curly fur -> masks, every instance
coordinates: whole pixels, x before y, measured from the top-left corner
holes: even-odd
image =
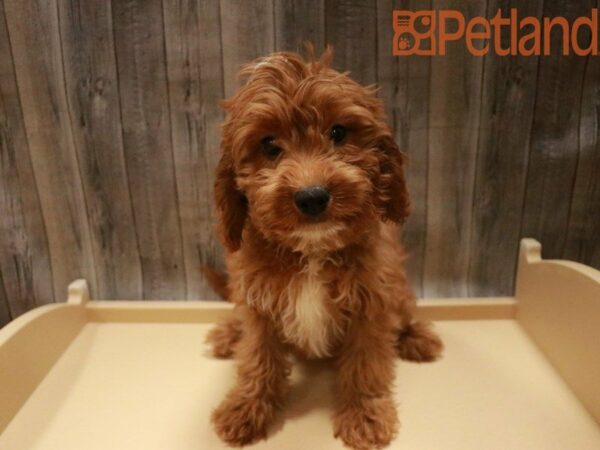
[[[333,420],[335,435],[355,449],[379,448],[388,444],[397,431],[398,423],[391,392],[396,357],[425,362],[437,358],[443,346],[427,325],[412,321],[416,303],[403,270],[404,252],[398,240],[399,225],[409,214],[409,199],[404,176],[405,158],[396,145],[374,87],[364,87],[329,67],[332,55],[330,48],[318,59],[309,51],[308,61],[294,53],[277,53],[253,62],[241,71],[247,82],[234,96],[222,103],[227,113],[223,126],[222,152],[215,187],[219,234],[225,247],[229,277],[227,288],[220,287],[235,305],[235,317],[209,334],[216,356],[236,355],[238,370],[238,382],[211,417],[218,435],[230,445],[241,446],[265,437],[277,409],[283,403],[290,367],[287,356],[291,351],[307,358],[333,358],[337,371],[337,405]],[[326,186],[332,197],[326,211],[316,219],[303,216],[292,200],[297,189],[317,184]],[[261,150],[261,142],[269,135],[282,151],[278,157],[270,157]],[[333,143],[328,132],[335,124],[347,128],[347,135],[341,143]]]

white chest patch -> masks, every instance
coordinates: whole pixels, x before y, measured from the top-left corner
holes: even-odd
[[[318,263],[310,261],[307,271],[299,276],[296,282],[290,287],[288,303],[286,310],[283,331],[287,341],[298,346],[312,356],[321,357],[329,356],[329,347],[332,334],[336,332],[336,327],[325,304],[327,300],[327,293],[318,273],[319,268]]]

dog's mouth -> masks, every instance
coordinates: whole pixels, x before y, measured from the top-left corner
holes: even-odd
[[[340,233],[344,230],[344,226],[338,223],[324,222],[319,222],[315,223],[310,223],[301,225],[296,229],[290,233],[290,237],[295,241],[294,249],[305,253],[309,253],[322,250],[331,250],[339,248],[342,244],[340,237]]]
[[[336,236],[343,228],[342,224],[323,222],[316,222],[303,225],[291,233],[292,236],[300,239],[312,241],[318,241],[327,239]]]

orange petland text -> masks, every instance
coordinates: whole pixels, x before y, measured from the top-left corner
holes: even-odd
[[[483,56],[491,52],[501,56],[516,55],[530,56],[535,55],[548,55],[554,52],[560,52],[564,55],[574,54],[582,56],[598,55],[598,8],[591,9],[589,16],[579,17],[569,22],[565,17],[519,17],[517,8],[512,8],[509,15],[503,16],[500,10],[491,18],[477,16],[466,20],[462,12],[455,10],[393,11],[393,19],[394,39],[392,47],[395,56],[421,55],[432,56],[446,54],[448,43],[455,41],[463,41],[470,53],[476,56]],[[552,48],[551,36],[560,32],[561,39],[554,42],[556,49]],[[501,38],[510,36],[510,40]]]

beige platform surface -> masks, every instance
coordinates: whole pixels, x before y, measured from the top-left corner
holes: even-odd
[[[210,324],[170,323],[99,323],[89,322],[82,330],[0,436],[0,450],[38,449],[53,450],[196,450],[225,448],[210,427],[209,416],[234,380],[234,367],[232,361],[215,359],[209,356],[203,340]],[[423,365],[398,362],[396,392],[402,426],[399,436],[390,448],[428,450],[554,450],[600,450],[600,429],[555,371],[514,320],[438,321],[436,325],[446,345],[445,357],[439,362]],[[250,447],[260,449],[335,449],[344,447],[333,436],[330,422],[332,374],[325,362],[311,365],[296,365],[288,404],[268,439]]]

